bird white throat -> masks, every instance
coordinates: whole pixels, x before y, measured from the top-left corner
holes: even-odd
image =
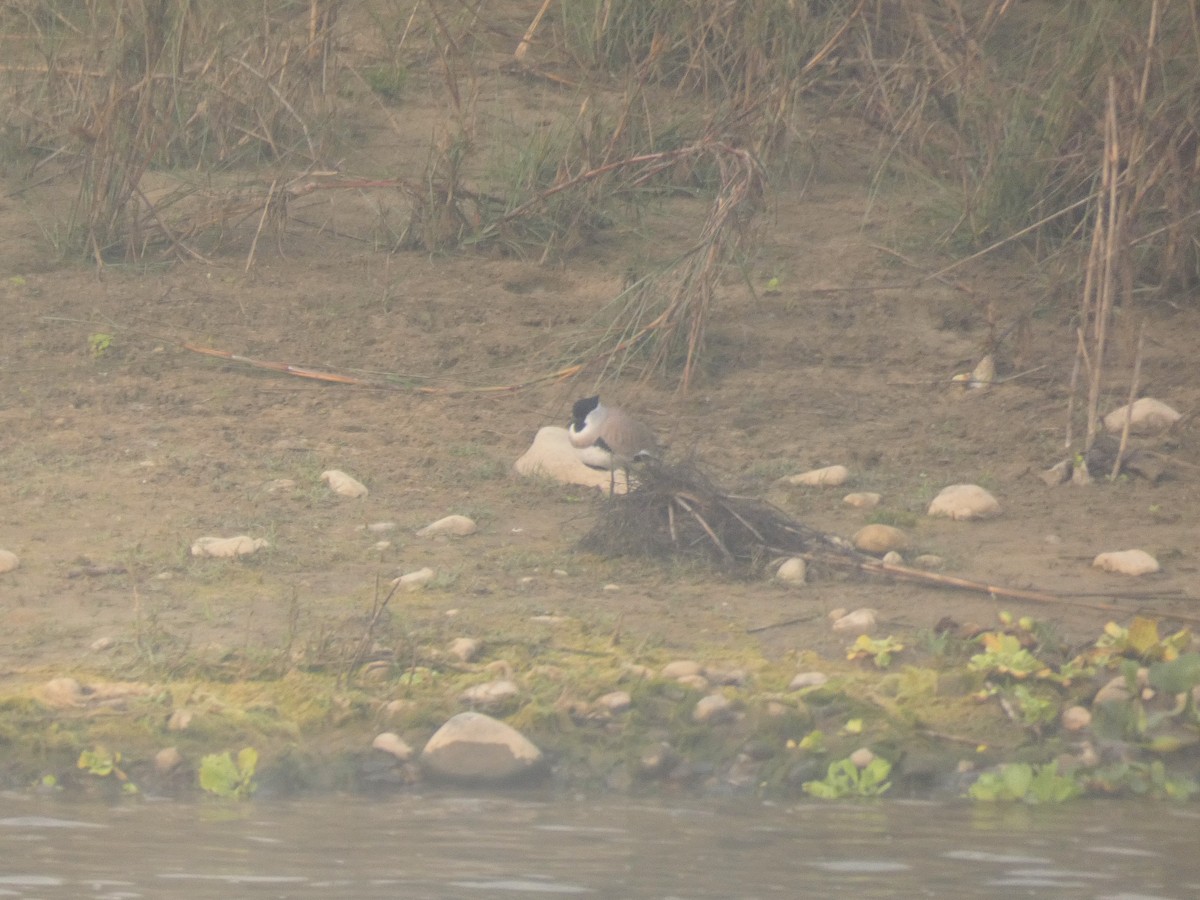
[[[589,466],[612,471],[628,469],[629,465],[641,457],[657,453],[658,443],[653,430],[618,407],[604,406],[597,395],[577,400],[572,407],[572,417],[568,430],[570,442],[578,450],[580,458]]]

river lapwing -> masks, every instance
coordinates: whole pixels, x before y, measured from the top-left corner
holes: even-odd
[[[582,461],[591,467],[609,471],[612,477],[610,484],[610,497],[615,490],[615,474],[617,470],[625,471],[627,488],[630,465],[647,457],[655,457],[658,452],[658,442],[654,433],[649,427],[620,408],[602,404],[598,395],[577,400],[573,405],[571,421],[568,430],[570,442],[577,450]]]

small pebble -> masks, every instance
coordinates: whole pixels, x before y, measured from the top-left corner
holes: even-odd
[[[659,673],[661,678],[668,679],[677,679],[681,677],[699,675],[703,674],[703,668],[698,662],[690,660],[675,660],[665,665]]]
[[[412,592],[423,589],[436,575],[435,571],[431,568],[427,567],[422,568],[402,575],[393,581],[392,584],[398,584],[406,591]]]
[[[501,705],[519,694],[519,688],[514,682],[505,679],[482,683],[471,687],[462,692],[459,697],[460,702],[472,705],[488,707]]]
[[[231,558],[253,554],[263,548],[270,546],[269,542],[262,538],[255,539],[245,535],[239,535],[231,538],[207,537],[198,538],[191,546],[191,555],[195,557],[224,558]]]
[[[19,567],[20,563],[19,557],[14,553],[8,550],[0,549],[0,574],[10,572]]]
[[[369,492],[364,484],[341,470],[331,469],[321,473],[321,480],[327,483],[331,490],[338,495],[350,498],[359,498],[367,496]]]
[[[840,465],[833,465],[785,477],[780,480],[789,485],[820,486],[837,486],[845,483],[849,478],[850,473],[847,467]]]
[[[794,676],[788,686],[788,690],[794,691],[812,687],[817,687],[825,684],[828,680],[828,676],[824,673],[816,671],[799,673]]]
[[[914,558],[913,562],[917,567],[928,570],[939,570],[945,567],[945,562],[943,558],[934,554],[922,554]]]
[[[1092,716],[1089,710],[1081,706],[1076,705],[1069,707],[1062,712],[1061,717],[1062,726],[1066,731],[1074,732],[1082,730],[1090,724]]]
[[[154,767],[158,774],[163,775],[169,774],[178,768],[184,761],[182,754],[177,748],[172,746],[160,749],[154,756]]]
[[[868,748],[862,747],[852,752],[848,757],[851,762],[860,770],[864,769],[872,763],[876,757],[874,753]]]
[[[1139,576],[1159,572],[1160,566],[1156,559],[1148,553],[1139,549],[1108,552],[1097,555],[1093,561],[1093,567],[1109,572],[1131,576]]]
[[[418,536],[430,536],[440,534],[447,534],[455,536],[464,536],[472,534],[478,529],[474,520],[466,516],[460,515],[449,515],[428,525],[417,532]]]
[[[382,521],[366,524],[365,529],[371,533],[384,533],[394,530],[398,527],[396,522],[389,521]]]
[[[482,645],[480,640],[468,637],[460,637],[452,640],[448,648],[448,652],[462,662],[471,662],[478,654]]]
[[[835,633],[856,636],[870,633],[876,625],[876,611],[868,608],[859,608],[842,616],[832,623],[832,629]]]
[[[986,518],[996,515],[1000,512],[1000,505],[994,496],[984,488],[971,484],[958,484],[945,487],[934,499],[928,509],[928,516],[946,517],[956,521]]]
[[[866,553],[882,554],[892,550],[903,550],[909,546],[909,539],[906,533],[900,529],[887,525],[876,523],[865,526],[853,536],[852,542],[855,548]]]
[[[630,693],[623,691],[616,691],[605,694],[595,700],[595,704],[599,707],[603,708],[613,713],[618,713],[623,712],[629,709],[632,703]]]
[[[728,720],[733,717],[734,712],[732,702],[722,694],[711,694],[698,701],[693,710],[692,717],[693,721],[700,723],[716,724]]]
[[[403,739],[393,732],[382,732],[375,737],[372,742],[372,748],[392,755],[402,762],[406,762],[413,757],[414,751]]]
[[[879,505],[881,501],[881,495],[873,492],[857,492],[846,495],[843,499],[843,503],[859,509],[872,509]]]
[[[802,557],[792,557],[783,561],[776,571],[776,579],[789,584],[802,585],[806,582],[807,563]]]

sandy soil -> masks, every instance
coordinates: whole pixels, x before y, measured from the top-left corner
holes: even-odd
[[[0,675],[90,668],[135,677],[145,668],[302,652],[316,656],[359,635],[382,581],[428,564],[439,573],[429,590],[398,600],[392,627],[424,637],[517,632],[538,612],[577,616],[589,628],[680,654],[746,647],[773,657],[805,648],[840,655],[846,640],[830,635],[824,614],[833,607],[874,606],[888,631],[908,635],[943,618],[991,623],[999,606],[1054,622],[1071,642],[1091,639],[1118,613],[994,600],[955,591],[826,575],[797,590],[764,579],[736,580],[688,566],[590,557],[572,549],[594,520],[597,499],[580,489],[514,479],[508,469],[542,424],[564,424],[571,400],[598,387],[589,380],[504,394],[418,395],[403,383],[468,386],[516,384],[551,370],[556,354],[620,288],[626,267],[650,246],[669,244],[704,215],[701,201],[679,201],[651,213],[636,232],[613,228],[563,262],[390,251],[370,243],[382,206],[403,200],[358,192],[327,192],[297,205],[283,234],[259,244],[256,265],[244,270],[253,225],[218,258],[143,268],[95,268],[58,261],[41,227],[70,189],[54,183],[17,195],[22,172],[10,165],[0,185],[0,312],[0,546],[19,554],[21,567],[0,578]],[[652,421],[677,454],[693,453],[732,489],[769,498],[817,529],[853,534],[870,516],[841,502],[850,489],[882,493],[881,517],[910,529],[918,549],[945,557],[949,571],[1001,584],[1063,592],[1112,592],[1089,601],[1197,615],[1200,445],[1191,416],[1153,445],[1180,461],[1158,485],[1141,480],[1049,489],[1036,474],[1060,458],[1073,349],[1074,298],[1033,273],[1026,259],[994,255],[938,279],[922,279],[952,260],[928,253],[919,199],[902,185],[871,186],[866,134],[814,121],[822,146],[806,188],[775,187],[771,220],[748,271],[757,293],[731,275],[714,310],[701,378],[686,396],[667,381],[602,383],[600,389]],[[1147,316],[1143,390],[1188,413],[1200,402],[1194,355],[1200,323],[1193,301],[1123,313],[1123,322]],[[400,146],[384,118],[370,118],[343,172],[420,171],[426,150],[420,141]],[[396,377],[394,391],[320,383],[192,353],[181,341],[261,359]],[[957,482],[980,482],[1000,498],[1004,514],[982,524],[934,521],[922,514],[937,489]],[[1000,374],[1029,373],[986,392],[964,392],[948,381],[980,358],[993,319],[1001,331],[1021,316],[1030,328],[999,348]],[[1161,560],[1165,572],[1136,582],[1089,568],[1096,552],[1143,547]],[[240,534],[268,539],[270,548],[242,561],[196,560],[188,552],[196,537]],[[485,100],[526,112],[545,109],[552,88],[497,72]],[[422,135],[440,114],[435,77],[414,77],[403,114]],[[850,466],[852,483],[842,488],[780,488],[778,477],[832,462]],[[416,529],[450,512],[476,517],[479,533],[457,540],[418,538]],[[1129,328],[1121,325],[1104,409],[1122,404],[1131,366]],[[344,469],[370,487],[364,500],[336,498],[319,479],[328,468]],[[747,629],[806,616],[803,622],[748,635]],[[363,526],[386,520],[398,527],[380,535]]]

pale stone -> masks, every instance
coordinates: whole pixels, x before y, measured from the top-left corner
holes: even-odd
[[[11,551],[0,548],[0,574],[10,572],[19,567],[20,563],[19,557]]]
[[[602,586],[602,591],[613,593],[620,592],[622,589],[620,585],[615,583],[608,583]]]
[[[1108,552],[1097,555],[1093,561],[1093,567],[1109,572],[1131,576],[1139,576],[1154,573],[1160,570],[1159,564],[1155,558],[1145,551],[1138,549]]]
[[[410,592],[420,590],[434,578],[436,574],[432,568],[426,567],[402,575],[395,579],[392,584],[398,585],[404,590]]]
[[[1000,505],[994,496],[984,488],[971,484],[959,484],[946,487],[936,496],[929,506],[928,515],[946,517],[955,520],[965,520],[992,517],[1000,512]]]
[[[102,636],[91,643],[89,647],[92,652],[103,652],[112,648],[115,644],[115,640],[110,636]]]
[[[1092,717],[1090,711],[1083,707],[1078,705],[1069,707],[1062,712],[1061,717],[1062,726],[1066,731],[1074,732],[1082,730],[1090,724]]]
[[[81,706],[85,704],[85,693],[83,687],[76,679],[68,677],[60,677],[48,681],[43,685],[38,693],[42,701],[52,707],[62,709]]]
[[[630,693],[623,691],[615,691],[603,695],[595,700],[595,705],[614,713],[624,712],[630,708],[632,702]]]
[[[904,564],[904,559],[902,555],[895,550],[891,550],[883,555],[882,562],[886,564],[899,566]]]
[[[707,678],[701,674],[695,674],[691,675],[684,675],[675,679],[677,683],[685,687],[700,691],[707,690],[710,686]]]
[[[1144,397],[1137,400],[1132,404],[1132,419],[1129,432],[1136,434],[1151,434],[1166,430],[1182,418],[1181,414],[1163,402],[1153,398]],[[1105,415],[1103,422],[1105,429],[1112,433],[1122,433],[1130,413],[1130,405],[1126,405]]]
[[[231,558],[253,554],[263,548],[271,546],[267,540],[260,538],[253,538],[243,535],[225,538],[207,536],[198,538],[191,546],[191,555],[195,557],[224,558]]]
[[[159,775],[167,775],[179,768],[184,761],[182,754],[176,747],[172,746],[158,750],[154,757],[154,766]]]
[[[722,694],[711,694],[698,701],[693,709],[692,720],[698,723],[715,724],[732,718],[734,712],[732,702]]]
[[[172,731],[184,731],[188,729],[194,717],[194,713],[190,710],[186,709],[176,709],[171,714],[167,723],[167,730]]]
[[[799,673],[794,676],[788,686],[788,690],[794,691],[812,687],[818,687],[825,684],[828,680],[828,676],[824,673],[816,671]]]
[[[837,486],[843,484],[849,479],[850,473],[847,467],[840,465],[833,465],[785,477],[780,480],[787,484],[801,486]]]
[[[286,478],[279,478],[266,482],[263,486],[263,491],[267,493],[277,493],[296,488],[297,484],[294,479]]]
[[[453,640],[448,647],[448,652],[462,662],[471,662],[478,654],[482,646],[482,642],[476,638],[460,637]]]
[[[941,570],[945,564],[944,558],[934,554],[922,554],[914,558],[913,563],[918,567],[928,570]]]
[[[447,534],[455,536],[464,536],[472,534],[477,530],[477,525],[471,518],[461,515],[449,515],[428,525],[417,532],[417,536],[430,536],[440,534]]]
[[[598,488],[607,493],[615,483],[615,493],[625,493],[628,489],[625,472],[620,470],[614,473],[590,467],[583,462],[577,449],[570,443],[569,434],[566,428],[555,426],[546,426],[539,429],[530,448],[514,463],[513,470],[517,475],[528,477],[541,477],[562,483]]]
[[[662,669],[660,673],[660,677],[666,679],[676,679],[687,676],[699,675],[703,673],[703,668],[700,663],[692,660],[676,660],[666,664]]]
[[[460,702],[486,707],[493,707],[501,705],[520,694],[518,686],[510,680],[500,679],[472,686],[463,691],[459,697]]]
[[[783,561],[776,571],[776,578],[783,582],[802,586],[806,581],[807,563],[802,557],[792,557]]]
[[[394,530],[398,527],[396,522],[391,521],[380,521],[367,524],[364,530],[375,534],[388,532]]]
[[[372,748],[392,755],[402,762],[405,762],[412,758],[414,751],[403,739],[393,732],[382,732],[375,737],[372,742]]]
[[[369,492],[365,485],[343,471],[335,469],[330,469],[321,473],[321,480],[327,483],[331,490],[338,495],[350,498],[359,498],[367,496]]]
[[[644,681],[654,677],[654,672],[652,668],[644,665],[634,663],[630,663],[623,667],[619,676],[621,680],[632,679],[638,681]]]
[[[1132,696],[1125,678],[1121,675],[1112,678],[1098,690],[1092,701],[1094,706],[1111,703],[1124,703],[1129,701]]]
[[[909,547],[909,539],[906,533],[900,529],[884,524],[874,523],[866,526],[861,529],[853,536],[852,541],[854,547],[863,552],[875,554],[882,554],[892,550],[901,550]]]
[[[706,666],[704,672],[705,676],[711,683],[729,686],[744,686],[749,680],[749,674],[745,669],[734,667],[727,668],[723,667]]]
[[[480,713],[464,712],[452,717],[430,738],[421,754],[421,763],[432,775],[450,780],[470,782],[503,782],[534,773],[542,768],[543,756],[540,750],[522,734],[504,723]]]
[[[876,611],[868,608],[859,608],[842,616],[832,623],[832,630],[836,633],[854,636],[871,633],[876,624]]]
[[[861,770],[866,768],[875,760],[876,756],[868,747],[862,747],[852,752],[848,758],[855,767]]]
[[[854,492],[846,495],[843,499],[843,503],[859,509],[872,509],[879,505],[882,499],[880,493],[868,492]]]
[[[1040,477],[1046,485],[1051,487],[1060,485],[1072,479],[1073,471],[1073,462],[1069,459],[1065,459],[1046,470],[1040,473]]]

